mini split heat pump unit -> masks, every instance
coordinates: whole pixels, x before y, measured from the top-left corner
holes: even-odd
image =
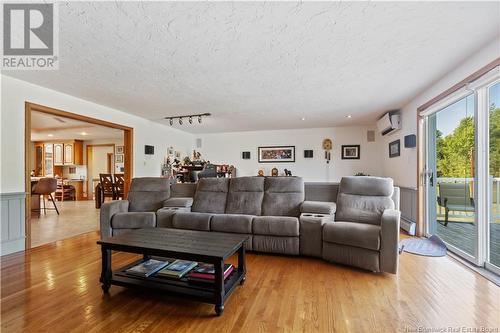
[[[379,131],[382,135],[387,135],[392,133],[400,129],[401,129],[401,119],[399,114],[394,112],[388,112],[382,116],[377,122],[377,127]]]

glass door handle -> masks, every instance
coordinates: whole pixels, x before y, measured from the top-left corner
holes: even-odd
[[[424,185],[428,184],[427,183],[427,180],[429,180],[429,185],[432,187],[434,187],[434,174],[433,172],[429,170],[425,170],[422,176]]]

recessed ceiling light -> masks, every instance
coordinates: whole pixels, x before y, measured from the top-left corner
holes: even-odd
[[[352,115],[347,115],[344,117],[348,118],[352,118]]]
[[[87,134],[86,132],[81,132],[80,134],[84,136],[88,135]]]
[[[48,137],[53,137],[53,134],[48,134]]]
[[[304,116],[303,118],[301,118],[302,121],[306,121],[305,120]]]

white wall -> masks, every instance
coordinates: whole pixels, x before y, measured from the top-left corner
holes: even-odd
[[[298,129],[290,130],[260,131],[209,134],[199,135],[202,140],[202,147],[200,151],[204,159],[216,164],[233,164],[237,169],[237,176],[246,176],[257,175],[258,169],[263,169],[266,175],[270,174],[272,168],[277,167],[281,175],[285,168],[290,169],[294,175],[303,177],[305,181],[339,181],[342,176],[351,175],[357,172],[362,172],[374,175],[382,175],[382,169],[379,154],[379,147],[378,143],[367,143],[367,127],[338,127],[336,128]],[[296,145],[296,163],[258,163],[257,151],[259,146],[271,146],[274,145]],[[361,160],[341,160],[340,146],[344,144],[361,144]],[[325,162],[322,140],[329,137],[333,142],[330,165]],[[314,149],[314,159],[304,159],[303,149]],[[244,151],[251,151],[251,160],[244,160],[240,154]]]
[[[83,144],[84,146],[84,163],[86,163],[86,155],[87,145],[109,144],[114,144],[116,150],[116,146],[122,146],[124,145],[124,141],[123,136],[119,138],[97,139],[89,140],[85,140]],[[122,173],[121,169],[119,168],[124,167],[124,163],[118,163],[114,162],[114,173]]]
[[[159,176],[164,155],[168,146],[173,146],[187,154],[191,151],[194,144],[193,135],[132,115],[49,89],[6,76],[1,74],[1,155],[0,193],[24,192],[24,110],[26,101],[35,103],[95,118],[116,123],[134,128],[134,164],[133,175],[137,177],[144,176]],[[144,152],[144,145],[155,145],[155,154],[146,156]]]
[[[190,134],[158,124],[152,121],[132,115],[49,89],[5,76],[1,75],[0,86],[1,94],[0,123],[0,143],[1,147],[0,158],[1,171],[0,180],[0,195],[16,193],[21,193],[25,191],[24,179],[25,161],[24,133],[25,129],[25,102],[31,102],[99,119],[116,123],[134,128],[133,176],[159,176],[164,155],[168,146],[174,146],[186,153],[190,152],[194,144],[194,137]],[[0,221],[3,231],[5,226],[15,223],[19,225],[15,228],[22,231],[22,236],[8,242],[2,241],[2,255],[24,249],[24,210],[22,210],[23,216],[15,220],[4,219]],[[155,155],[144,156],[144,148],[145,144],[155,146]]]
[[[468,58],[468,60],[451,71],[433,84],[402,108],[402,130],[394,133],[388,136],[384,136],[381,141],[383,154],[382,155],[382,165],[384,176],[392,177],[397,185],[409,187],[417,187],[417,153],[416,148],[408,149],[404,149],[404,135],[416,134],[417,128],[417,108],[421,105],[428,101],[467,77],[468,76],[499,57],[500,47],[500,42],[498,39],[487,45],[477,53]],[[388,143],[401,138],[401,157],[392,158],[388,158]]]

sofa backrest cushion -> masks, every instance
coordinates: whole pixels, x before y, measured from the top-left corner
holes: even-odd
[[[195,183],[176,183],[171,185],[171,197],[194,197],[196,190],[197,184]]]
[[[129,208],[129,212],[154,212],[163,207],[163,202],[170,197],[170,184],[168,179],[157,177],[146,177],[142,178],[134,178],[131,183],[130,190],[128,194]]]
[[[230,179],[229,191],[227,200],[226,211],[227,214],[261,215],[262,207],[262,203],[264,195],[264,177],[239,177]]]
[[[198,181],[193,203],[192,208],[192,212],[200,212],[209,213],[224,214],[227,200],[227,195],[229,187],[229,178],[203,178]]]
[[[394,209],[395,205],[392,197],[394,189],[392,178],[385,178],[361,176],[353,176],[351,177],[343,177],[340,183],[339,192],[337,199],[337,210],[335,218],[336,221],[342,221],[363,223],[380,225],[381,217],[385,209]]]
[[[300,207],[304,199],[304,183],[302,178],[298,177],[265,177],[264,190],[264,197],[262,205],[262,215],[267,216],[291,216],[298,217],[300,214]]]
[[[339,185],[338,183],[322,182],[305,182],[304,185],[305,197],[305,201],[315,201],[332,202],[336,202],[338,193]]]

